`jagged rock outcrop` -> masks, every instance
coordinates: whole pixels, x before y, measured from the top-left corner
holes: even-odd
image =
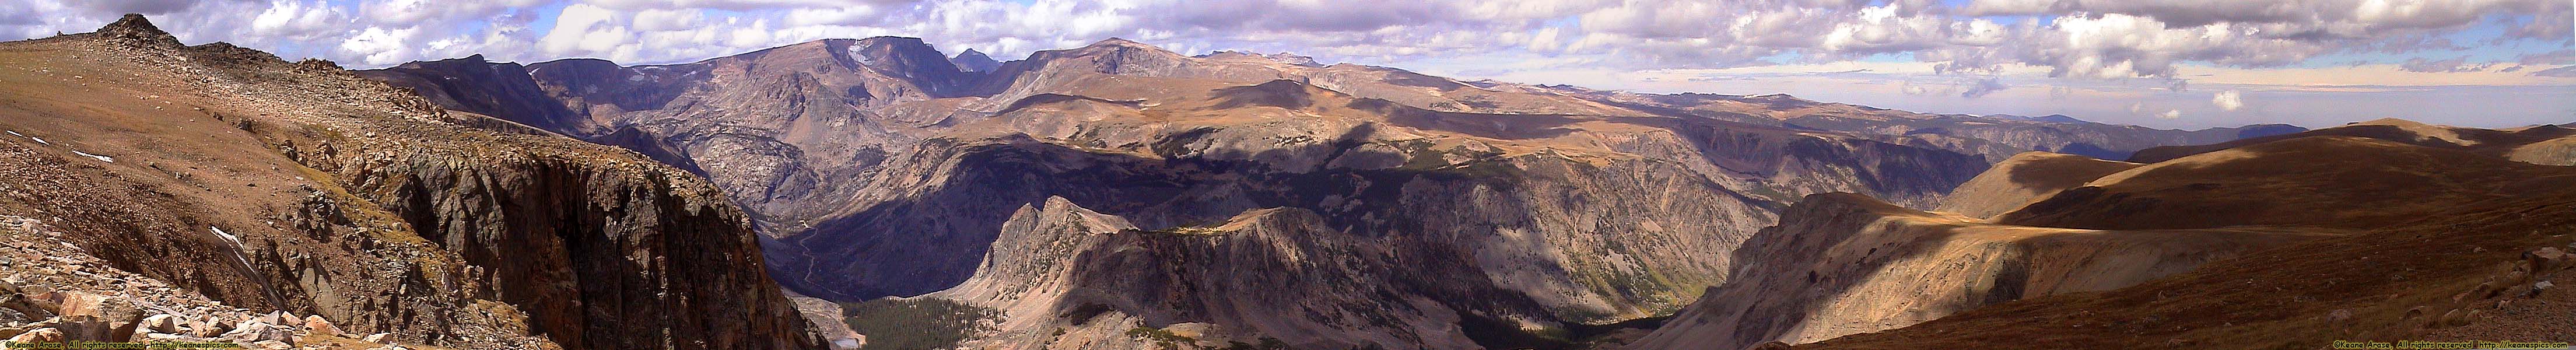
[[[1168,343],[1195,348],[1221,348],[1230,343],[1287,345],[1293,348],[1481,348],[1460,329],[1460,317],[1534,319],[1535,305],[1518,298],[1480,298],[1502,292],[1467,265],[1441,263],[1458,257],[1400,248],[1402,237],[1360,237],[1330,230],[1320,217],[1301,209],[1279,208],[1250,210],[1218,224],[1141,231],[1121,218],[1086,210],[1063,198],[1050,198],[1041,204],[1019,208],[976,277],[952,289],[922,297],[957,300],[1002,311],[1007,317],[991,334],[960,345],[981,348],[1017,348],[1154,349]],[[1138,329],[1188,329],[1189,340],[1137,338],[1123,332]],[[1467,315],[1468,309],[1521,313]]]
[[[1989,218],[2050,197],[2061,191],[2081,186],[2088,182],[2110,174],[2134,168],[2144,164],[2104,160],[2074,155],[2033,151],[2016,155],[1997,164],[1985,172],[1952,190],[1935,210],[1975,218]]]
[[[0,212],[40,219],[60,230],[60,239],[119,270],[167,282],[150,293],[203,296],[207,301],[256,310],[280,310],[328,319],[326,328],[307,320],[264,322],[292,332],[338,329],[356,333],[386,333],[402,342],[464,348],[667,349],[803,348],[816,346],[763,270],[749,222],[708,184],[642,156],[564,138],[492,132],[456,122],[483,116],[449,113],[419,96],[351,74],[326,61],[286,62],[261,52],[219,43],[184,47],[153,29],[137,15],[100,32],[9,43],[0,59],[33,72],[8,76],[0,98],[16,103],[0,117],[11,136],[0,142],[0,171],[8,172]],[[274,340],[270,331],[252,330],[244,341]]]

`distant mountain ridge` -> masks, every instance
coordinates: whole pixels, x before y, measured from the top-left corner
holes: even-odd
[[[1392,68],[1316,62],[1297,56],[1224,53],[1190,56],[1123,39],[1040,52],[984,70],[912,38],[815,41],[686,64],[625,67],[593,59],[526,64],[524,71],[418,63],[365,73],[462,110],[488,109],[497,116],[576,138],[626,147],[703,173],[750,212],[763,231],[775,276],[795,292],[844,301],[911,295],[982,295],[961,285],[990,274],[981,261],[1011,258],[997,249],[1017,208],[1058,200],[1153,231],[1224,222],[1252,211],[1311,212],[1315,228],[1294,231],[1320,238],[1464,267],[1477,278],[1425,279],[1428,284],[1386,291],[1389,298],[1429,301],[1470,316],[1417,314],[1474,327],[1253,325],[1205,313],[1171,314],[1112,303],[1119,315],[1142,315],[1143,328],[1196,324],[1306,345],[1356,345],[1350,338],[1389,348],[1461,348],[1483,344],[1565,344],[1530,331],[1620,321],[1670,312],[1726,278],[1732,250],[1801,196],[1854,191],[1917,209],[1931,209],[1947,191],[2014,153],[2032,149],[2077,150],[2110,157],[2145,147],[2230,141],[2242,130],[2172,131],[2136,127],[1925,114],[1803,100],[1787,96],[1653,95],[1491,82],[1465,82]],[[522,113],[506,109],[550,102],[574,114]],[[442,87],[442,81],[495,84],[491,89]],[[993,302],[961,297],[970,306],[1009,308]],[[1322,336],[1275,333],[1288,329],[1323,331]]]

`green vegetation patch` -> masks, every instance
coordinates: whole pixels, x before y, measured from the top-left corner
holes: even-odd
[[[1194,338],[1179,335],[1164,329],[1145,327],[1137,327],[1126,330],[1125,335],[1132,339],[1156,343],[1162,349],[1178,349],[1185,345],[1195,347],[1198,340]]]
[[[913,350],[950,348],[976,334],[990,330],[980,322],[1001,317],[998,311],[935,298],[897,299],[888,298],[855,303],[842,303],[844,321],[855,331],[866,336],[868,341],[861,348],[867,350]]]

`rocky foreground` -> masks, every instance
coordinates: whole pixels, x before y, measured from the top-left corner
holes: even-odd
[[[184,46],[137,14],[97,31],[0,45],[0,215],[11,216],[0,277],[11,283],[11,314],[0,326],[27,340],[208,340],[260,347],[438,347],[476,349],[768,349],[820,347],[764,270],[748,219],[702,179],[632,152],[555,137],[517,124],[439,108],[415,95],[352,74],[327,61],[287,62],[265,53],[221,43]]]
[[[0,337],[16,343],[62,343],[75,340],[110,342],[180,343],[229,343],[249,349],[438,349],[427,345],[406,344],[390,333],[354,334],[337,327],[321,314],[300,316],[281,310],[266,312],[237,308],[185,291],[159,279],[121,270],[63,239],[63,233],[36,219],[0,215],[0,260],[7,273],[0,276]],[[544,341],[536,339],[511,339],[519,342],[505,346],[532,347]]]

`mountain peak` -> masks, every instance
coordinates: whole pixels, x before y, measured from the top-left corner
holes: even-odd
[[[964,71],[975,72],[988,72],[997,69],[1000,63],[979,51],[969,48],[950,58],[951,63]]]
[[[101,36],[114,39],[125,39],[153,46],[174,47],[181,46],[174,36],[151,23],[143,14],[128,13],[118,20],[101,28],[96,32]]]

